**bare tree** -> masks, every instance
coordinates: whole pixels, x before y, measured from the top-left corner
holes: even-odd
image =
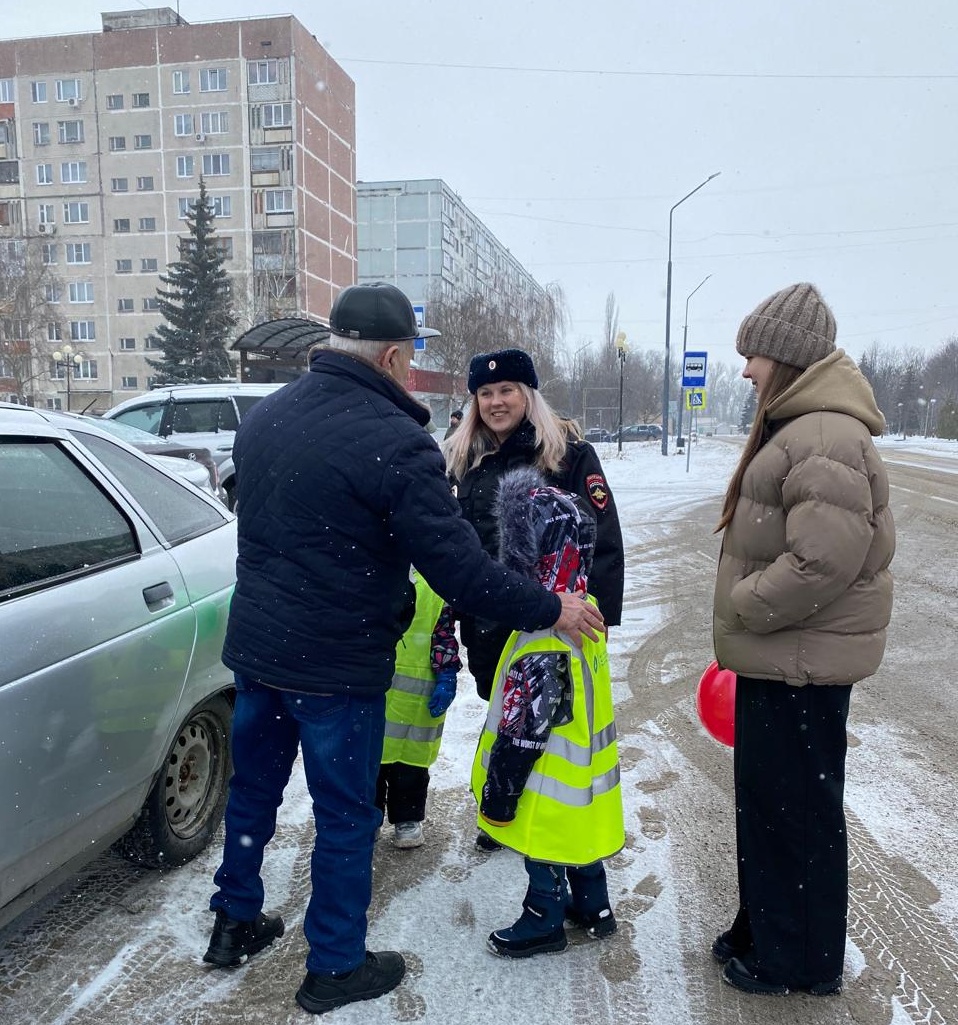
[[[62,326],[55,310],[61,282],[52,272],[44,257],[46,243],[34,238],[5,240],[0,246],[0,389],[11,392],[21,404],[37,404],[40,392],[39,383],[47,374],[49,358],[59,343]]]

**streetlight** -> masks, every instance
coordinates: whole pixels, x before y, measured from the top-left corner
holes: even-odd
[[[898,404],[899,418],[899,429],[902,436],[902,440],[906,439],[904,419],[903,410],[904,404],[900,401]]]
[[[934,418],[933,413],[936,402],[936,398],[930,398],[926,410],[926,414],[924,432],[924,437],[929,437],[929,424],[934,425]]]
[[[683,330],[683,359],[687,348],[687,339],[688,317],[689,302],[691,298],[709,279],[713,275],[709,274],[692,291],[687,297],[685,305],[685,318]],[[682,425],[684,401],[684,388],[680,388],[680,395],[678,407],[677,442],[677,447],[681,448],[682,442]],[[690,416],[690,431],[691,429],[691,414]]]
[[[60,349],[53,352],[52,356],[58,369],[63,368],[65,372],[66,386],[67,412],[71,412],[71,378],[85,358],[82,352],[75,352],[71,344],[65,343]]]
[[[628,348],[626,340],[626,334],[620,331],[616,336],[615,343],[619,361],[620,370],[619,393],[618,422],[618,453],[621,454],[623,441],[622,437],[623,429],[623,397],[624,369]]]
[[[697,186],[671,207],[669,214],[669,220],[666,311],[665,334],[665,353],[662,410],[662,455],[668,455],[668,451],[670,383],[669,379],[670,369],[670,321],[671,299],[672,269],[672,223],[674,210],[722,172],[715,172]]]

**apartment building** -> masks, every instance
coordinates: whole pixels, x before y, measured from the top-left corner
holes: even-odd
[[[102,14],[102,32],[0,41],[0,244],[7,259],[36,264],[43,301],[26,316],[10,300],[0,312],[0,395],[65,409],[69,382],[73,409],[105,407],[151,386],[147,339],[157,324],[156,290],[167,264],[177,259],[189,203],[196,199],[202,175],[216,216],[216,231],[234,286],[239,330],[283,314],[325,318],[337,291],[357,280],[354,83],[296,18],[283,16],[190,25],[169,8]],[[11,368],[26,346],[35,362],[29,382],[14,380]],[[53,358],[68,343],[73,362]]]

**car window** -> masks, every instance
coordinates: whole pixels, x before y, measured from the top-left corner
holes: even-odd
[[[217,509],[149,463],[105,438],[84,434],[77,437],[121,482],[149,516],[168,542],[174,544],[202,534],[223,524],[224,518]]]
[[[267,396],[259,395],[240,395],[234,397],[234,401],[239,412],[239,416],[241,420],[249,411],[249,410]]]
[[[126,517],[95,481],[76,463],[56,441],[24,441],[9,439],[0,440],[0,599],[27,586],[54,581],[71,574],[92,572],[140,554],[134,532]]]
[[[163,404],[150,404],[121,412],[112,419],[158,436],[163,414]]]
[[[229,398],[213,400],[176,400],[173,407],[173,433],[215,432],[219,430],[235,431],[238,425],[234,408]]]

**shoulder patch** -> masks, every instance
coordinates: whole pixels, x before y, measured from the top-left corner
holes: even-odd
[[[607,507],[609,499],[609,491],[603,476],[600,474],[591,474],[586,477],[586,489],[590,500],[595,507],[601,511]]]

